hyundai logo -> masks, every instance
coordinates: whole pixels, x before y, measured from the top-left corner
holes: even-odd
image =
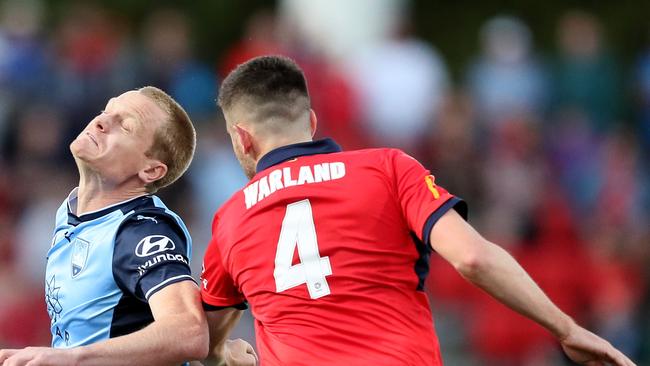
[[[175,245],[173,241],[169,238],[165,236],[161,235],[152,235],[144,238],[139,242],[136,248],[135,253],[138,257],[146,257],[162,252],[175,249]]]

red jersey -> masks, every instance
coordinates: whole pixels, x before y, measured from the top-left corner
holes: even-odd
[[[429,234],[436,220],[452,207],[466,211],[465,203],[435,184],[433,176],[413,158],[396,149],[374,149],[342,152],[331,139],[280,147],[264,156],[258,163],[258,172],[245,188],[238,192],[216,213],[213,223],[213,237],[205,255],[202,292],[202,302],[215,307],[239,306],[247,300],[255,319],[258,352],[262,365],[442,365],[441,358],[428,300],[422,288],[428,270]]]

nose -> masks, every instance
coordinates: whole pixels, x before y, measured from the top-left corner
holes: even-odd
[[[106,130],[106,124],[99,116],[96,120],[95,124],[97,128],[100,132],[105,132]]]
[[[114,118],[110,115],[108,113],[102,112],[100,115],[95,118],[95,125],[97,129],[101,132],[108,132],[110,129],[113,123]]]

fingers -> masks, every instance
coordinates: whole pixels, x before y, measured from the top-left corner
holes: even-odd
[[[248,366],[256,366],[257,364],[257,358],[252,354],[247,354],[248,358],[246,360],[245,365]]]
[[[7,349],[3,350],[0,350],[0,365],[5,366],[6,366],[21,365],[19,364],[17,359],[16,361],[14,356],[21,350],[17,349]]]
[[[613,360],[614,364],[618,366],[636,366],[636,364],[630,359],[619,351],[619,353],[618,351],[619,356]]]
[[[18,349],[3,349],[1,350],[0,351],[0,364],[19,351]]]
[[[636,364],[629,358],[623,354],[621,352],[621,355],[623,359],[621,365],[630,366],[636,366]]]
[[[237,342],[237,346],[243,351],[242,360],[242,365],[251,366],[255,366],[258,362],[258,358],[255,352],[253,347],[249,343],[242,339],[238,339],[234,341]]]
[[[24,354],[15,354],[10,357],[3,362],[1,366],[25,366],[30,361],[31,357],[23,355]]]
[[[245,366],[255,366],[258,362],[258,358],[253,348],[249,343],[242,339],[236,339],[234,340],[226,340],[226,346],[227,350],[226,357],[228,365]]]
[[[609,344],[609,348],[607,352],[606,351],[607,360],[617,366],[636,366],[631,360],[620,351]]]
[[[621,352],[605,340],[581,327],[576,327],[571,337],[566,338],[562,343],[563,348],[569,357],[576,362],[589,366],[603,366],[611,364],[617,366],[636,366],[632,361]]]
[[[254,352],[250,354],[251,360],[252,361],[251,365],[254,366],[258,364],[259,362],[258,356],[257,356]]]
[[[246,350],[246,353],[252,355],[255,361],[255,363],[259,362],[259,359],[252,345],[248,344],[248,346]]]
[[[45,355],[38,352],[43,349],[32,347],[28,347],[21,350],[3,350],[0,355],[7,358],[1,359],[0,365],[5,366],[43,366],[55,364],[68,364],[67,362],[59,361],[61,360],[55,361],[50,359]]]

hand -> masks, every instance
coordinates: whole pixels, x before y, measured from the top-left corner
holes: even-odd
[[[226,365],[231,366],[254,366],[258,363],[258,358],[252,346],[247,342],[241,339],[234,340],[226,340],[224,347],[224,353]]]
[[[1,349],[0,352],[0,365],[4,365],[4,361],[8,359],[8,358],[12,356],[20,350],[16,349]]]
[[[0,350],[0,365],[5,366],[22,366],[26,365],[33,366],[48,366],[71,365],[77,364],[75,353],[72,349],[57,349],[45,347],[28,347],[20,350],[12,349]]]
[[[617,366],[635,366],[635,364],[621,352],[615,348],[608,342],[578,325],[574,325],[569,333],[569,335],[560,341],[564,351],[570,359],[580,364],[591,366],[603,366],[611,364]]]

